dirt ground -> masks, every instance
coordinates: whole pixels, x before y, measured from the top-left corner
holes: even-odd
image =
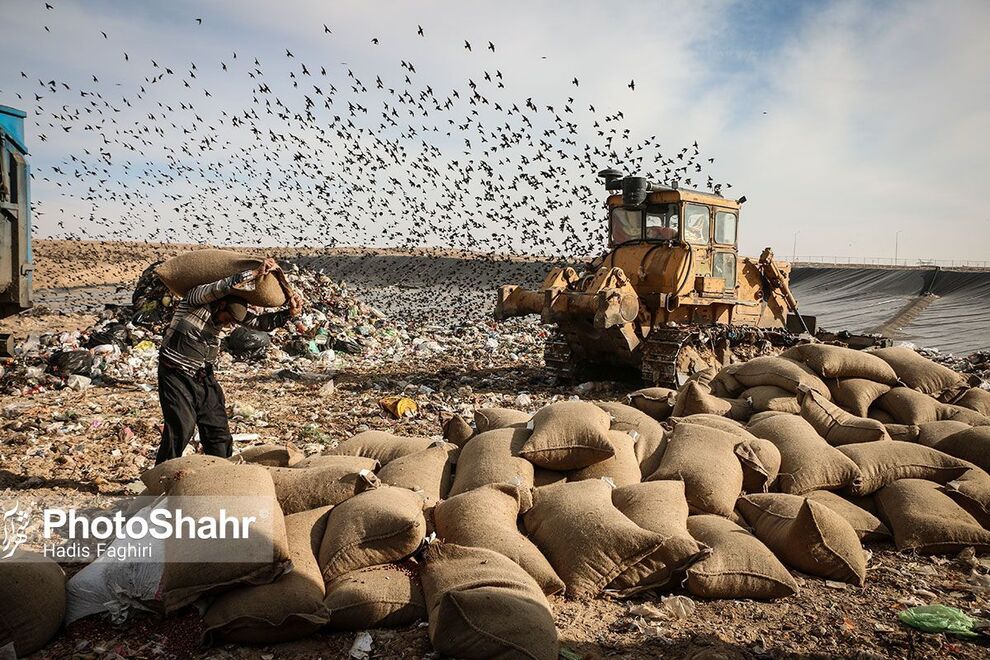
[[[563,647],[582,659],[680,657],[701,659],[786,657],[855,658],[986,658],[990,653],[986,645],[914,630],[898,623],[897,612],[907,606],[937,602],[985,617],[990,609],[990,591],[970,582],[971,560],[900,555],[883,544],[873,545],[866,585],[862,589],[798,575],[800,594],[771,603],[744,601],[694,601],[694,610],[681,619],[667,611],[659,595],[622,602],[606,599],[582,602],[551,599]],[[312,453],[367,428],[388,430],[401,435],[440,435],[439,414],[498,404],[534,410],[554,398],[574,395],[574,387],[556,387],[541,371],[541,346],[545,331],[533,322],[480,327],[448,321],[446,327],[406,328],[410,337],[434,338],[442,350],[341,358],[334,393],[274,376],[284,364],[253,365],[224,360],[218,375],[233,411],[232,432],[260,435],[260,441],[292,441]],[[0,487],[33,496],[56,496],[68,502],[95,494],[131,495],[133,482],[153,463],[161,420],[153,374],[143,382],[83,390],[44,391],[28,396],[0,396]],[[346,658],[354,633],[318,636],[302,642],[258,648],[200,648],[198,615],[189,613],[166,620],[145,619],[118,629],[106,622],[85,620],[71,627],[36,657],[57,658],[205,657],[214,658]],[[128,285],[161,249],[157,247],[120,246],[117,256],[107,245],[86,253],[87,264],[74,261],[78,246],[53,244],[38,246],[38,282],[48,287]],[[432,654],[425,624],[403,631],[373,631],[375,658],[423,658]],[[6,321],[2,327],[21,335],[87,326],[96,316],[71,309],[52,309]],[[418,416],[395,421],[377,403],[385,395],[404,393],[420,403]],[[619,399],[634,386],[624,383],[602,383],[581,392],[582,398]],[[658,606],[655,617],[632,614],[643,602]],[[106,259],[117,265],[109,269],[93,265]],[[517,407],[517,396],[528,393],[529,401]],[[495,348],[484,342],[494,336],[500,337]]]

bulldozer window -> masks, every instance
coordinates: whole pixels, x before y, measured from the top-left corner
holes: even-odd
[[[692,243],[707,244],[710,238],[710,209],[706,206],[694,204],[687,204],[685,207],[685,224],[683,237],[685,241]]]
[[[726,245],[734,245],[736,241],[736,237],[737,219],[735,214],[727,211],[717,211],[715,218],[715,243]]]
[[[678,237],[679,219],[678,212],[676,204],[668,204],[664,206],[648,210],[646,215],[645,226],[645,237],[649,240],[673,240]]]
[[[610,225],[610,235],[612,244],[616,245],[631,241],[635,241],[642,240],[642,211],[636,210],[629,210],[622,208],[616,208],[611,211]]]
[[[733,253],[725,252],[717,252],[714,256],[712,264],[712,276],[718,278],[723,278],[725,282],[725,290],[729,291],[734,289],[736,284],[736,258]]]

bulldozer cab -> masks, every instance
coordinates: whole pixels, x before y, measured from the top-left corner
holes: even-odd
[[[17,313],[32,306],[32,293],[31,278],[33,270],[30,241],[31,233],[30,210],[30,174],[24,137],[23,123],[26,113],[0,104],[0,318]]]

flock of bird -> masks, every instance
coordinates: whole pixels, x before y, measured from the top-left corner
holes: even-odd
[[[512,92],[512,81],[500,69],[498,43],[482,45],[464,40],[462,53],[476,73],[450,89],[434,89],[407,56],[394,69],[363,71],[360,65],[305,61],[284,47],[284,61],[272,65],[251,53],[236,50],[220,61],[189,62],[177,48],[169,61],[145,60],[120,50],[124,64],[141,82],[131,87],[117,75],[95,71],[82,87],[35,71],[21,71],[14,100],[0,88],[0,102],[23,107],[35,121],[33,140],[56,144],[71,140],[72,148],[54,162],[33,162],[33,175],[72,203],[35,194],[35,230],[46,236],[75,239],[307,246],[361,246],[454,249],[486,254],[576,255],[600,253],[605,241],[604,191],[594,174],[607,166],[728,196],[732,184],[715,181],[705,170],[715,160],[702,154],[695,140],[682,149],[662,150],[655,134],[635,140],[621,109],[604,111],[574,100],[582,81],[576,76],[560,85],[567,92],[550,101]],[[212,92],[200,81],[208,67],[224,82]],[[636,81],[628,82],[625,103],[637,103]],[[421,24],[408,28],[419,39],[435,38]],[[368,48],[387,48],[383,39],[368,34]],[[333,27],[323,24],[320,38],[335,39]],[[92,37],[112,44],[113,36],[103,31]],[[192,31],[203,24],[202,18],[188,17]],[[57,3],[45,3],[45,15],[57,13]]]

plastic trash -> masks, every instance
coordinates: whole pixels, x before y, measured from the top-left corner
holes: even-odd
[[[942,632],[969,638],[980,636],[974,630],[975,620],[957,608],[936,604],[912,607],[898,613],[898,618],[902,623],[925,632],[937,633]]]
[[[93,357],[89,351],[82,350],[78,351],[62,351],[54,353],[50,358],[48,364],[48,369],[52,373],[59,376],[79,375],[86,376],[91,376],[94,362]]]
[[[269,333],[245,327],[239,326],[225,339],[225,347],[228,352],[235,357],[243,359],[258,359],[263,358],[268,347],[271,343],[271,337]]]
[[[396,418],[412,417],[416,415],[418,407],[415,401],[407,397],[401,396],[389,396],[379,400],[379,405],[386,411]]]

